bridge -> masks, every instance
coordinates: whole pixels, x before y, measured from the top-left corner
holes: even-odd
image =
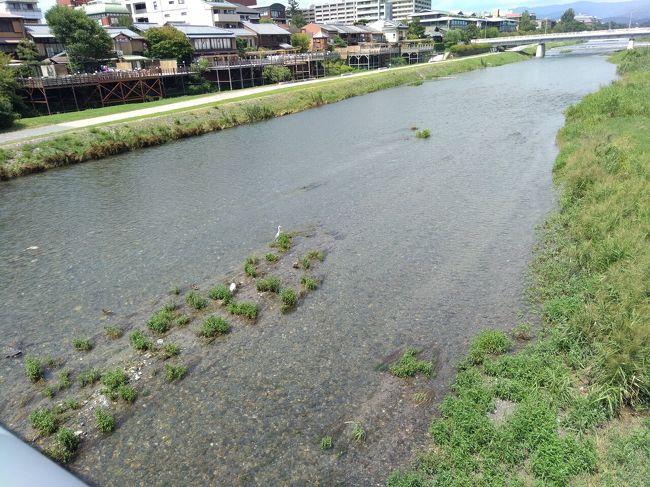
[[[629,39],[628,49],[634,48],[634,39],[638,37],[646,37],[650,36],[650,27],[639,27],[641,28],[618,29],[574,32],[543,34],[489,38],[481,38],[470,41],[475,44],[489,44],[495,47],[511,47],[524,45],[537,44],[536,57],[544,57],[545,53],[545,43],[552,41],[593,40],[600,39],[625,38]]]

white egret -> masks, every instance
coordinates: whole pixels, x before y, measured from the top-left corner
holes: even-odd
[[[276,234],[275,236],[275,240],[277,240],[282,232],[281,233],[281,228],[283,228],[279,225],[278,224],[278,229]]]
[[[230,292],[233,293],[236,291],[237,287],[236,283],[232,282],[229,287]]]

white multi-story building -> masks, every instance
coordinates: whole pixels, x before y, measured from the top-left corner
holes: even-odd
[[[430,9],[431,7],[431,0],[394,0],[390,1],[380,0],[336,0],[310,6],[310,10],[313,10],[314,23],[321,23],[334,22],[348,24],[352,24],[360,20],[375,21],[382,19],[406,20],[408,16],[414,13]]]
[[[226,28],[237,28],[243,21],[259,19],[259,13],[250,8],[225,1],[212,2],[201,0],[123,0],[135,23],[152,23],[163,25],[168,22],[180,22],[191,25],[208,25]]]
[[[38,6],[38,0],[0,0],[0,14],[9,15],[22,18],[26,24],[39,24],[43,13]]]

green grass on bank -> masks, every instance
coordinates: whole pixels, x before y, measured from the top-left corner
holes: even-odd
[[[208,98],[220,92],[215,92],[199,95],[189,95],[146,102],[142,102],[111,106],[80,111],[53,114],[20,119],[8,130],[0,131],[0,133],[70,122],[139,110],[148,108],[164,106],[181,102]],[[264,92],[240,96],[217,102],[208,102],[204,105],[200,105],[190,108],[183,108],[169,112],[177,113],[194,109],[203,108],[208,105],[222,104],[269,96],[269,94]],[[293,92],[304,89],[304,85],[294,86],[290,85],[284,86],[277,85],[272,94]],[[322,85],[331,82],[336,83],[342,79],[338,77],[333,77],[329,80],[318,82]],[[410,69],[416,66],[405,66],[397,69]],[[382,71],[376,71],[366,75],[371,76]]]
[[[154,118],[134,119],[122,123],[99,127],[93,127],[57,136],[35,143],[25,143],[18,148],[0,149],[0,179],[6,179],[54,168],[164,143],[175,140],[221,130],[243,124],[261,121],[332,103],[353,97],[406,84],[416,85],[428,80],[474,70],[516,62],[527,58],[517,53],[500,53],[487,56],[468,58],[456,61],[437,64],[423,64],[401,69],[380,71],[364,76],[344,78],[306,86],[295,87],[263,96],[251,95],[251,99],[210,104],[209,108],[186,110],[177,113],[171,112]]]
[[[650,48],[621,52],[613,57],[623,78],[567,109],[565,126],[558,135],[560,150],[554,169],[555,181],[561,192],[559,210],[545,222],[539,253],[533,265],[534,286],[531,293],[540,303],[543,321],[538,341],[514,352],[500,332],[483,333],[474,340],[469,357],[461,363],[455,385],[440,406],[440,416],[431,422],[432,445],[419,453],[410,469],[392,473],[386,484],[391,487],[441,486],[592,485],[647,487],[650,469],[650,244]]]

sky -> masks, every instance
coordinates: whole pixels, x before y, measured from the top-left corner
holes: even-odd
[[[432,9],[450,10],[490,11],[497,8],[505,9],[523,6],[533,7],[543,5],[550,5],[571,3],[577,0],[432,0]],[[39,0],[39,6],[44,14],[50,7],[54,5],[56,0]],[[321,3],[325,0],[298,0],[303,8],[315,3]],[[275,2],[274,0],[258,0],[258,5],[267,5]],[[607,3],[607,2],[596,0],[589,0],[598,3]],[[607,0],[611,3],[617,1],[627,1],[625,0]],[[275,0],[285,4],[286,0]],[[235,4],[237,0],[232,0]]]

